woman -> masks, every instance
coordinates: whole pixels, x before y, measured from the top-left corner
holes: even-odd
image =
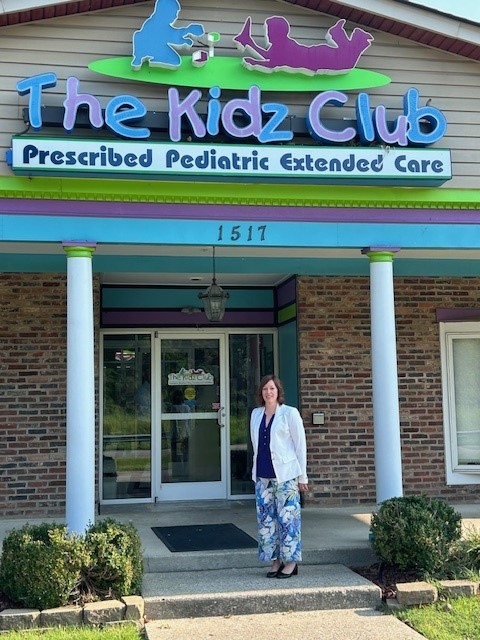
[[[258,396],[259,406],[251,412],[250,432],[253,449],[253,459],[252,478],[256,485],[256,504],[259,533],[259,560],[272,562],[267,578],[289,578],[298,573],[297,561],[301,561],[301,522],[300,491],[308,491],[308,480],[306,472],[306,440],[303,422],[298,409],[284,404],[284,390],[281,381],[274,375],[267,375],[260,382]]]

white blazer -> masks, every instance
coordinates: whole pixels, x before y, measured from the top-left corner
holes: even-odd
[[[278,406],[271,427],[270,447],[272,462],[276,477],[279,482],[285,482],[292,479],[296,479],[301,483],[308,483],[306,468],[306,440],[303,422],[299,412],[296,408],[283,404]],[[250,432],[253,451],[253,459],[252,478],[255,483],[257,479],[256,471],[258,450],[259,431],[264,411],[264,406],[253,409],[251,414],[250,425]]]

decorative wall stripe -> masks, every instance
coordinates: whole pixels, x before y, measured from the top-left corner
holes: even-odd
[[[154,310],[137,310],[133,309],[123,310],[115,310],[103,309],[101,313],[101,328],[126,328],[130,327],[135,328],[142,327],[146,328],[167,327],[199,327],[234,326],[271,327],[275,326],[275,317],[274,310],[227,310],[221,322],[215,323],[208,322],[203,311],[192,313],[183,313],[179,310],[158,309]]]
[[[202,304],[198,297],[198,293],[203,293],[209,283],[205,282],[203,287],[185,287],[145,285],[130,286],[126,285],[101,285],[102,307],[106,309],[180,309],[186,307],[198,307],[203,308]],[[230,297],[227,305],[229,310],[250,308],[263,309],[271,309],[274,305],[274,290],[266,287],[259,288],[247,287],[226,287]],[[125,272],[129,270],[129,261],[123,261]],[[195,272],[195,268],[189,264],[186,269]],[[159,273],[162,267],[158,265]],[[207,268],[211,267],[210,261]],[[138,263],[142,261],[137,258]]]
[[[297,308],[295,303],[290,305],[279,310],[277,316],[277,320],[279,325],[284,324],[291,321],[296,319],[297,312]]]
[[[323,207],[320,202],[313,202],[308,206],[270,206],[194,204],[182,203],[102,202],[19,199],[6,198],[2,200],[2,215],[42,215],[67,217],[128,218],[168,219],[179,220],[183,219],[276,221],[347,222],[441,224],[480,224],[480,209],[478,205],[473,209],[464,210],[448,208],[435,210],[428,208],[420,209],[392,208],[391,203],[379,203],[379,208]]]
[[[297,312],[296,303],[296,277],[291,277],[277,287],[276,292],[277,316],[277,323],[280,327],[283,324],[290,322],[296,319]]]
[[[438,308],[436,311],[436,318],[437,322],[471,321],[476,320],[480,320],[480,309],[458,308]]]
[[[296,301],[296,278],[292,277],[287,280],[279,285],[276,290],[277,302],[278,307],[282,307],[292,303]]]

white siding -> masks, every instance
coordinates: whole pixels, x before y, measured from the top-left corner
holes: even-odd
[[[62,106],[66,78],[73,75],[81,79],[81,91],[94,94],[105,104],[110,97],[123,93],[137,95],[151,111],[165,109],[166,87],[128,82],[95,74],[87,68],[89,63],[100,58],[131,55],[133,33],[152,12],[153,2],[123,8],[119,8],[0,29],[0,48],[2,76],[0,87],[0,175],[12,175],[4,159],[12,135],[23,132],[22,108],[27,105],[27,98],[17,95],[16,84],[22,78],[50,71],[56,72],[59,80],[57,87],[47,90],[44,95],[44,105]],[[430,99],[431,104],[444,112],[448,121],[447,135],[436,146],[452,149],[454,178],[443,187],[475,189],[480,188],[480,64],[379,32],[372,31],[376,40],[362,58],[359,66],[389,75],[393,79],[389,85],[369,90],[372,105],[385,104],[392,120],[402,112],[404,92],[412,86],[418,88],[423,105]],[[292,24],[292,36],[307,44],[322,41],[327,28],[335,22],[335,18],[270,0],[244,0],[238,9],[224,0],[185,0],[179,18],[182,22],[199,21],[209,30],[219,31],[223,37],[217,50],[219,54],[239,55],[230,39],[238,33],[246,16],[252,16],[253,35],[260,39],[263,35],[263,20],[270,15],[284,14]],[[269,100],[279,100],[290,103],[292,114],[303,117],[313,94],[269,95]],[[355,92],[348,92],[351,97],[341,114],[353,118]],[[332,108],[331,117],[338,116],[338,109]],[[356,25],[349,22],[346,29],[353,29]]]

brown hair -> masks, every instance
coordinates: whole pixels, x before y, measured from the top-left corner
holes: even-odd
[[[278,391],[278,404],[280,405],[284,404],[285,400],[284,395],[284,388],[282,383],[280,379],[276,375],[272,374],[268,374],[263,377],[260,382],[259,385],[257,397],[258,406],[262,406],[265,404],[263,398],[262,391],[264,387],[268,382],[272,381],[275,385]]]

